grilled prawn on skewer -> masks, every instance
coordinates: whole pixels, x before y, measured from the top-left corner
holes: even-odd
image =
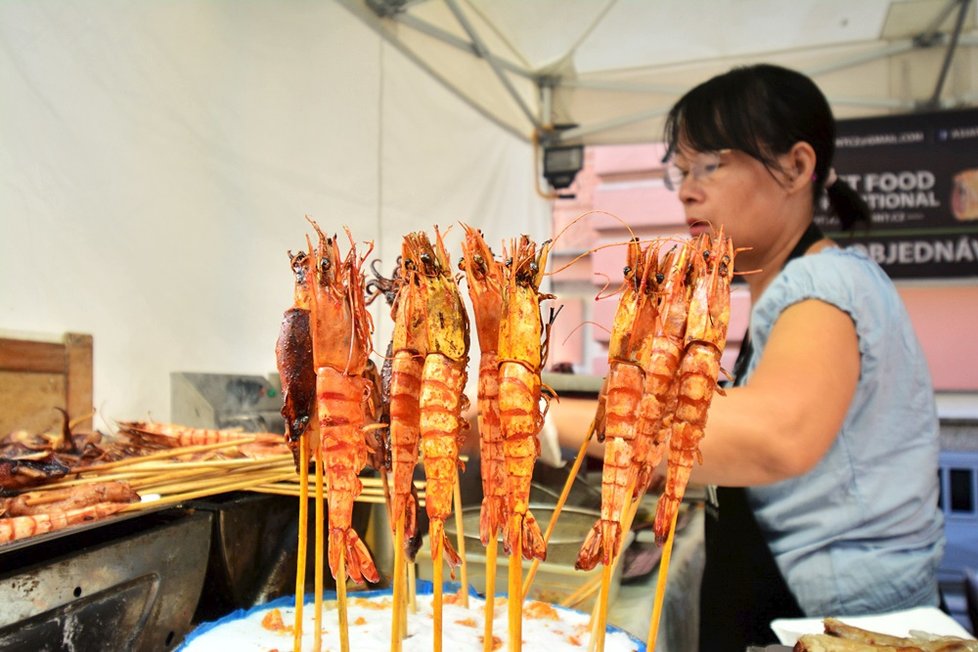
[[[636,486],[633,495],[637,498],[647,490],[651,483],[654,471],[661,461],[668,444],[672,418],[678,391],[677,374],[684,350],[684,340],[691,288],[688,278],[691,272],[689,257],[690,246],[684,243],[668,252],[660,266],[661,270],[658,312],[652,346],[647,357],[643,357],[642,365],[645,370],[645,382],[642,399],[639,405],[636,440],[641,443],[636,452],[635,461],[637,468]]]
[[[128,503],[105,502],[66,510],[59,509],[37,514],[18,516],[0,519],[0,544],[65,528],[69,526],[107,517],[124,509]]]
[[[52,489],[30,492],[25,492],[9,498],[0,498],[0,515],[9,517],[34,516],[57,511],[65,512],[101,503],[129,503],[137,501],[141,498],[128,482],[120,481],[107,481],[105,482],[93,482],[61,489]]]
[[[545,560],[546,546],[538,524],[528,508],[533,467],[539,454],[538,434],[543,424],[544,414],[541,410],[541,371],[545,361],[550,329],[543,327],[540,311],[540,302],[553,296],[540,293],[539,287],[543,277],[550,246],[549,240],[541,246],[538,255],[536,245],[528,236],[522,235],[518,242],[511,243],[504,269],[503,312],[499,338],[499,409],[504,441],[510,516],[504,536],[506,551],[522,550],[524,557]]]
[[[473,309],[480,350],[480,362],[477,393],[478,401],[478,424],[480,440],[480,463],[483,497],[480,515],[480,539],[485,546],[505,527],[508,514],[504,445],[499,412],[498,351],[500,325],[503,307],[503,272],[501,263],[495,258],[480,232],[464,224],[465,236],[462,246],[463,256],[460,265],[466,276],[468,290]]]
[[[306,473],[306,469],[299,469],[299,447],[310,423],[314,418],[316,377],[313,361],[313,346],[310,328],[311,284],[315,275],[312,256],[301,251],[294,255],[290,250],[289,255],[294,278],[294,301],[292,307],[284,312],[276,347],[277,368],[281,379],[283,404],[281,411],[285,424],[287,445],[292,452],[298,471]]]
[[[393,305],[394,329],[391,348],[393,354],[390,379],[390,436],[393,489],[392,528],[403,517],[406,537],[415,535],[417,507],[412,491],[414,473],[418,461],[421,420],[420,403],[422,372],[428,345],[425,318],[427,308],[425,278],[418,271],[420,240],[423,234],[412,233],[403,238],[397,294]]]
[[[327,488],[329,540],[328,547],[329,567],[335,579],[345,581],[339,574],[341,549],[346,551],[346,568],[350,578],[359,583],[379,581],[379,575],[366,547],[352,527],[352,506],[362,487],[358,475],[365,465],[369,454],[363,430],[367,420],[367,402],[371,389],[365,375],[371,344],[372,322],[364,304],[362,265],[353,242],[345,258],[341,257],[336,237],[326,237],[313,221],[318,237],[310,318],[313,344],[313,359],[316,372],[316,396],[320,435],[320,448]]]
[[[636,469],[633,459],[636,454],[636,425],[644,381],[644,372],[640,363],[645,349],[650,349],[656,320],[655,298],[652,293],[656,279],[658,246],[653,243],[644,250],[636,237],[629,243],[621,295],[614,319],[609,346],[609,371],[601,397],[602,406],[599,410],[604,416],[604,435],[605,447],[602,477],[601,516],[586,537],[575,564],[576,569],[593,569],[599,559],[606,565],[611,564],[620,547],[622,516],[635,482]]]
[[[678,393],[669,444],[670,448],[665,489],[658,502],[654,525],[656,540],[661,545],[667,538],[689,479],[693,461],[700,459],[699,442],[703,436],[714,391],[719,390],[718,381],[721,355],[725,346],[730,307],[730,284],[733,273],[734,250],[730,239],[725,237],[722,230],[712,239],[705,233],[695,245],[693,260],[693,287],[685,335],[685,349],[678,375]]]
[[[422,371],[420,406],[421,449],[426,477],[426,509],[430,522],[430,538],[432,551],[441,546],[451,567],[462,562],[444,533],[444,522],[452,513],[452,502],[458,477],[460,440],[464,435],[465,420],[460,416],[465,407],[464,387],[466,382],[469,340],[467,316],[441,235],[437,230],[436,250],[426,236],[418,239],[418,260],[420,271],[424,278],[428,343]]]

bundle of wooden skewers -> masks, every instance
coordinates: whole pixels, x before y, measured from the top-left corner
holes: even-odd
[[[336,582],[341,649],[349,650],[345,580],[377,582],[380,577],[368,551],[350,525],[350,506],[364,490],[359,475],[368,462],[380,472],[394,535],[394,552],[391,650],[401,650],[408,606],[411,541],[417,534],[419,500],[411,490],[416,465],[423,463],[433,575],[434,650],[441,651],[443,565],[460,566],[466,586],[462,527],[458,524],[458,552],[445,535],[445,520],[461,513],[458,497],[459,448],[467,427],[464,418],[470,323],[441,233],[436,229],[434,242],[422,231],[405,235],[395,276],[370,282],[390,301],[394,333],[380,374],[369,360],[372,330],[361,257],[350,232],[347,253],[342,256],[339,242],[310,220],[318,238],[315,248],[307,236],[307,251],[289,255],[295,279],[293,305],[286,311],[276,349],[282,383],[286,437],[298,467],[299,511],[307,508],[312,466],[315,498],[315,650],[321,649],[322,578],[325,571],[324,548],[328,536],[328,565]],[[603,650],[610,581],[627,531],[657,466],[667,456],[667,487],[658,504],[654,529],[663,550],[648,647],[654,649],[676,516],[704,428],[725,341],[734,250],[722,233],[688,242],[632,240],[609,350],[610,366],[594,420],[569,477],[577,475],[589,439],[596,433],[605,444],[601,516],[581,549],[577,568],[605,567],[593,618],[592,649]],[[554,297],[541,292],[550,243],[538,247],[527,235],[504,244],[501,258],[495,257],[479,231],[466,226],[460,267],[467,282],[479,342],[478,417],[483,493],[479,535],[486,548],[486,597],[493,596],[498,539],[509,556],[508,638],[510,651],[521,648],[522,605],[571,485],[567,483],[544,533],[529,510],[530,483],[538,449],[537,439],[552,392],[541,383],[554,316],[541,317],[541,302]],[[307,530],[299,529],[294,650],[301,649]],[[495,599],[485,600],[484,650],[492,650]],[[523,575],[522,559],[533,560],[528,573]]]
[[[112,448],[125,454],[102,454],[110,461],[64,465],[65,456],[58,456],[59,462],[48,460],[47,466],[58,465],[59,472],[48,477],[33,473],[31,485],[0,499],[0,543],[18,540],[105,518],[114,514],[157,509],[236,490],[292,496],[299,496],[298,480],[292,455],[280,434],[243,432],[239,429],[208,429],[148,421],[118,423],[121,444]],[[363,489],[356,502],[385,503],[384,489],[380,478],[362,477]],[[417,494],[423,504],[424,481],[414,482]],[[8,458],[23,464],[31,458]]]

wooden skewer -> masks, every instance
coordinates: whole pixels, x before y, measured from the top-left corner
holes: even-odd
[[[596,422],[592,420],[587,435],[582,443],[576,456],[561,493],[557,501],[543,537],[545,546],[548,543],[557,522],[558,517],[568,497],[574,481],[585,458],[587,448],[595,432]],[[526,600],[536,573],[541,562],[539,558],[534,558],[528,571],[524,584],[522,599]]]
[[[245,468],[226,471],[214,470],[209,471],[199,470],[191,470],[167,474],[159,474],[135,478],[129,481],[130,485],[141,493],[174,493],[196,487],[212,486],[216,493],[222,493],[222,485],[250,479],[255,483],[277,481],[290,476],[294,473],[289,467],[281,466]]]
[[[408,573],[408,608],[411,613],[417,613],[416,588],[417,590],[416,573],[416,564],[412,562],[406,564]]]
[[[291,475],[276,484],[280,489],[298,492],[299,487],[298,483],[292,481]],[[376,485],[364,485],[361,491],[368,494],[375,495],[382,498],[386,497],[382,486]],[[289,470],[291,466],[287,467],[273,467],[285,471]],[[220,472],[222,476],[227,477],[227,472]]]
[[[300,490],[297,485],[282,481],[266,482],[257,483],[253,486],[245,487],[245,490],[254,492],[296,497],[300,497]],[[363,491],[359,495],[354,498],[355,502],[374,504],[385,504],[385,500],[379,489],[373,490],[368,488]],[[421,508],[425,506],[424,494],[420,494],[418,504]]]
[[[90,473],[86,470],[66,479],[36,487],[31,493],[55,491],[88,484],[116,481],[125,481],[138,490],[166,484],[174,478],[209,477],[217,477],[226,478],[235,473],[248,473],[260,470],[280,468],[284,471],[291,466],[283,461],[270,460],[231,459],[233,460],[216,460],[211,462],[189,463],[176,461],[160,466],[139,464],[123,467],[116,473]],[[222,462],[221,466],[213,466],[217,462]]]
[[[597,618],[594,622],[591,640],[589,647],[597,652],[603,652],[605,645],[605,637],[607,625],[607,615],[610,586],[614,570],[614,564],[608,564],[603,567],[601,586],[598,603]]]
[[[341,652],[349,652],[350,648],[347,595],[346,586],[347,582],[346,559],[346,553],[345,546],[340,546],[337,577],[336,582]]]
[[[469,608],[468,584],[467,562],[466,558],[461,496],[460,487],[460,480],[457,473],[454,488],[455,516],[457,535],[457,550],[461,560],[461,568],[460,572],[461,584],[461,603],[464,608]]]
[[[59,481],[33,488],[33,492],[56,490],[100,482],[117,481],[128,480],[134,476],[128,473],[116,473],[99,476],[89,476],[70,479],[63,479]],[[136,474],[140,476],[145,474]]]
[[[440,539],[436,541],[432,539],[431,551],[432,555],[433,577],[433,651],[438,652],[442,651],[443,611],[443,543]],[[445,536],[442,523],[441,528],[441,537]]]
[[[659,565],[656,590],[648,636],[647,650],[654,651],[663,606],[669,567],[678,513],[678,508],[673,515],[666,541],[664,545]]]
[[[71,498],[71,493],[63,491],[49,491],[45,492],[28,494],[22,494],[19,496],[23,499],[23,503],[31,507],[63,501]]]
[[[77,470],[82,473],[101,472],[105,470],[141,463],[149,460],[168,459],[190,455],[201,452],[236,447],[240,445],[257,441],[258,437],[246,437],[238,440],[191,446],[170,448],[159,452],[141,456],[124,458],[116,461],[84,467]]]
[[[314,606],[315,610],[314,615],[315,628],[314,633],[314,652],[320,652],[322,648],[323,587],[324,565],[324,519],[325,515],[324,500],[324,493],[323,462],[320,445],[316,450],[315,473],[315,561]]]
[[[573,592],[560,602],[561,606],[571,607],[581,603],[592,595],[595,591],[599,590],[602,580],[602,576],[598,576],[591,579]],[[636,500],[631,504],[622,521],[622,532],[621,545],[623,546],[626,538],[626,534],[630,531],[632,523],[640,505],[640,500]],[[620,548],[613,560],[612,567],[616,565],[620,558],[621,549]],[[592,614],[592,618],[596,615],[597,603]]]
[[[274,481],[294,472],[290,470],[272,469],[258,472],[234,474],[209,474],[197,477],[177,478],[176,481],[147,483],[139,488],[144,494],[155,493],[167,495],[209,489],[211,494],[220,493],[231,490],[231,485],[238,489],[247,488],[257,483]]]
[[[167,462],[151,461],[141,462],[131,465],[131,470],[145,472],[168,472],[176,470],[203,469],[221,469],[227,467],[254,467],[279,465],[280,466],[291,466],[293,462],[291,453],[283,455],[278,455],[255,459],[245,458],[218,459],[198,461],[173,461]]]
[[[299,477],[300,495],[298,510],[298,537],[295,594],[295,611],[293,652],[301,652],[301,647],[303,628],[303,616],[307,550],[308,532],[308,481],[309,443],[307,438],[303,437],[300,441]]]
[[[517,513],[513,513],[510,518],[512,531],[518,534],[512,537],[515,542],[510,552],[509,559],[508,619],[509,639],[509,652],[520,652],[522,648],[522,548],[522,536],[519,535],[522,517]]]
[[[493,624],[495,612],[495,581],[497,549],[497,540],[495,534],[490,539],[486,548],[486,562],[484,620],[483,652],[493,652]]]
[[[251,478],[234,483],[220,482],[213,480],[206,483],[201,483],[200,488],[176,494],[163,496],[161,499],[129,504],[122,511],[134,511],[147,508],[154,508],[159,506],[176,504],[190,500],[228,491],[244,489],[248,489],[256,483],[264,481],[273,481],[279,477],[282,472],[276,470],[265,477]]]
[[[383,479],[366,476],[360,476],[359,479],[364,489],[381,489],[383,486]],[[298,477],[292,477],[282,481],[283,486],[289,485],[297,487],[299,483]],[[426,489],[427,482],[423,480],[414,480],[414,485],[420,492]],[[291,468],[291,464],[282,464],[283,468],[287,467]]]
[[[380,470],[380,479],[386,506],[386,510],[389,523],[393,524],[395,521],[393,514],[393,506],[387,470],[383,466]],[[361,487],[363,488],[372,485],[366,485],[361,481]]]
[[[605,641],[607,622],[607,613],[611,582],[616,568],[621,558],[627,534],[640,506],[641,496],[631,503],[621,522],[621,537],[618,549],[612,559],[612,563],[604,566],[600,579],[600,590],[599,597],[592,610],[592,634],[588,649],[597,652],[603,652]],[[627,488],[626,496],[631,496],[634,490],[634,478]]]
[[[406,588],[404,538],[404,516],[402,512],[397,518],[395,525],[394,554],[394,566],[392,576],[393,587],[391,635],[391,652],[400,652],[402,648],[402,640],[405,633],[402,629],[402,614],[406,605],[404,592]]]
[[[298,491],[289,489],[282,489],[278,484],[272,484],[260,484],[251,486],[241,487],[241,490],[259,493],[292,497],[299,497]],[[381,505],[385,502],[383,497],[369,494],[361,494],[354,499],[354,502],[366,504],[374,504]],[[421,501],[419,505],[424,506],[424,501]]]
[[[203,480],[216,477],[216,473],[198,470],[189,470],[163,474],[139,474],[131,476],[127,481],[134,490],[143,493],[162,493],[158,490],[181,481],[188,481],[192,479]],[[221,473],[220,476],[226,480],[230,478],[230,474]]]

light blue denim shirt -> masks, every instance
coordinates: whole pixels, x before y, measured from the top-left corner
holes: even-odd
[[[851,615],[883,612],[938,603],[936,570],[944,550],[943,516],[938,508],[938,421],[929,370],[899,295],[880,267],[858,250],[831,248],[792,260],[766,290],[751,312],[750,329],[755,352],[748,366],[748,379],[766,344],[775,321],[790,305],[812,298],[828,303],[851,315],[857,331],[861,364],[857,389],[841,430],[827,454],[810,472],[790,480],[750,489],[747,495],[783,575],[807,616]]]

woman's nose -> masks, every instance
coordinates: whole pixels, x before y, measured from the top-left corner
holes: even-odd
[[[680,183],[677,194],[680,200],[684,204],[694,202],[701,197],[699,185],[692,175],[687,175]]]

